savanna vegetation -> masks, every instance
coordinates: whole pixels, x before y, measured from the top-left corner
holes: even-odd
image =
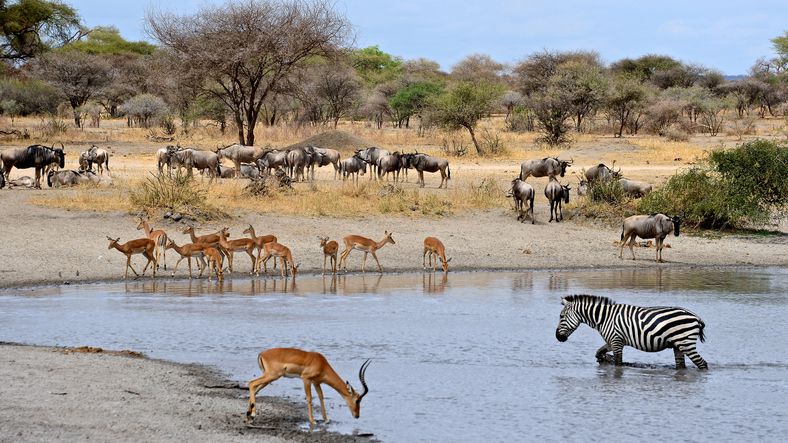
[[[81,24],[77,9],[64,2],[48,0],[0,1],[0,110],[6,121],[1,129],[13,140],[30,138],[32,128],[18,126],[20,117],[39,120],[32,137],[51,141],[68,132],[73,140],[81,140],[75,133],[122,120],[129,130],[122,135],[113,129],[110,133],[117,140],[227,143],[288,145],[307,136],[350,123],[362,129],[366,139],[401,145],[435,146],[436,153],[459,157],[522,158],[511,143],[534,145],[533,153],[569,148],[593,137],[631,138],[658,157],[685,158],[662,147],[685,146],[692,137],[719,138],[725,136],[744,142],[739,148],[715,150],[635,206],[612,184],[594,187],[582,211],[589,215],[601,206],[683,213],[697,226],[718,228],[762,222],[785,205],[785,143],[777,140],[788,135],[788,33],[773,38],[774,55],[756,60],[747,75],[731,78],[714,69],[656,53],[608,62],[592,51],[543,51],[524,55],[516,64],[501,63],[484,54],[470,54],[445,72],[434,60],[402,58],[376,47],[353,48],[353,26],[330,2],[253,0],[201,7],[196,13],[152,12],[145,18],[152,42],[127,41],[111,26],[88,29]],[[485,196],[492,188],[483,175],[464,189],[437,194],[371,185],[327,190],[336,201],[353,200],[344,207],[358,208],[371,194],[383,197],[374,204],[379,212],[411,212],[440,215],[465,207],[481,208],[506,204],[504,200]],[[146,189],[164,193],[167,184],[141,179],[126,186],[140,189],[122,198],[135,208],[162,207]],[[320,206],[320,192],[277,190],[268,201],[284,198],[293,191],[312,213],[332,213],[343,204]],[[197,207],[214,198],[242,193],[244,189],[194,184]],[[765,141],[748,141],[766,121],[773,123]]]

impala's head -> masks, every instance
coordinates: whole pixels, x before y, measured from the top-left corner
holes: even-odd
[[[114,247],[118,244],[120,238],[114,239],[107,236],[108,241],[109,239],[109,244],[108,249],[112,249]]]
[[[577,328],[581,321],[580,317],[574,308],[574,304],[572,296],[562,298],[562,302],[563,308],[559,316],[559,323],[556,332],[556,337],[558,341],[565,342],[569,337]]]
[[[442,265],[444,272],[448,272],[448,264],[452,259],[451,257],[446,260],[443,260],[443,258],[441,258],[442,262]]]
[[[194,233],[194,227],[191,225],[190,225],[183,229],[182,234],[187,234]]]
[[[174,241],[175,240],[169,239],[168,239],[165,245],[165,249],[171,249],[177,246]]]
[[[358,419],[360,415],[360,404],[362,399],[369,391],[367,384],[365,382],[365,373],[367,368],[371,361],[369,358],[362,365],[359,371],[359,379],[364,391],[360,394],[354,390],[354,388],[350,385],[349,381],[346,381],[347,395],[343,396],[354,418]]]
[[[297,274],[299,268],[301,264],[300,262],[296,264],[292,264],[292,261],[291,264],[291,273],[293,278],[295,278]]]
[[[387,231],[384,231],[385,238],[385,242],[387,243],[396,244],[392,237],[392,234],[394,234]]]
[[[330,238],[326,237],[317,236],[320,242],[320,247],[325,247],[325,246]]]
[[[146,222],[144,218],[140,217],[139,220],[139,222],[136,229],[139,230],[143,230]]]
[[[251,234],[253,230],[253,229],[252,225],[250,225],[243,231],[241,232],[244,234]]]

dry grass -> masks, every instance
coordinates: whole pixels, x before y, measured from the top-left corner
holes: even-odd
[[[131,207],[127,185],[115,185],[109,188],[100,188],[92,184],[84,184],[68,189],[54,190],[46,195],[32,196],[29,201],[35,205],[63,209],[72,211],[101,212],[130,211]]]

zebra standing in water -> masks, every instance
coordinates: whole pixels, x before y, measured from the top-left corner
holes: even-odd
[[[606,297],[587,295],[569,295],[562,299],[563,308],[560,314],[560,319],[556,332],[556,338],[561,342],[566,341],[582,322],[597,330],[606,342],[596,353],[597,360],[601,362],[608,351],[613,351],[616,366],[622,365],[623,346],[630,346],[646,352],[656,352],[673,348],[677,370],[685,368],[685,354],[700,369],[708,369],[707,362],[696,352],[696,340],[705,341],[704,332],[705,324],[700,318],[686,309],[675,307],[642,307],[616,303]]]

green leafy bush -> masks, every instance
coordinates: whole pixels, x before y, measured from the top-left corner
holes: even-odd
[[[626,197],[621,184],[618,180],[596,180],[590,183],[589,183],[587,192],[590,200],[594,202],[603,202],[616,205],[624,203],[626,199]]]

